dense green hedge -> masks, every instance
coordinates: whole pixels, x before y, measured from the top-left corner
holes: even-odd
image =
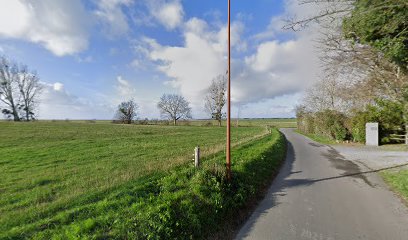
[[[337,140],[343,140],[347,138],[348,132],[346,126],[345,126],[347,118],[345,115],[339,112],[331,110],[325,110],[320,112],[312,113],[302,113],[302,115],[298,117],[298,129],[302,132],[308,134],[314,134],[322,136],[330,139]]]
[[[257,197],[258,192],[270,183],[271,178],[278,170],[280,163],[284,158],[286,151],[286,141],[283,135],[276,129],[272,129],[270,134],[260,139],[236,148],[232,151],[233,166],[233,179],[230,183],[225,181],[224,164],[225,159],[221,153],[204,160],[201,169],[194,169],[192,165],[180,167],[164,175],[151,177],[137,182],[132,182],[113,190],[85,199],[78,200],[78,207],[68,212],[63,212],[50,219],[45,219],[40,227],[36,226],[24,226],[24,228],[15,228],[4,235],[0,234],[0,239],[30,238],[39,239],[201,239],[210,238],[213,234],[221,231],[225,220],[240,217],[235,215],[240,209],[244,208],[249,201]]]
[[[365,143],[365,126],[367,122],[378,122],[380,127],[379,131],[381,143],[389,143],[393,141],[392,134],[405,134],[405,119],[404,115],[406,110],[404,104],[400,102],[382,99],[377,99],[375,105],[368,105],[365,110],[353,111],[347,115],[334,110],[326,110],[315,112],[298,112],[298,128],[300,132],[307,134],[322,136],[332,140],[342,141],[347,140]]]

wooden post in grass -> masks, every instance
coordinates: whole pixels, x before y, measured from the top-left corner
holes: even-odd
[[[198,168],[200,165],[200,148],[198,145],[195,149],[195,168]]]

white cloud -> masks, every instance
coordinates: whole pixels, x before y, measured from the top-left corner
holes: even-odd
[[[303,91],[314,83],[318,78],[321,70],[318,55],[314,46],[314,39],[315,35],[308,32],[297,36],[297,39],[282,42],[274,41],[267,41],[258,45],[255,53],[245,58],[244,62],[234,68],[237,69],[244,69],[235,73],[236,84],[233,88],[233,96],[237,101],[252,102],[262,99],[273,98],[288,94],[294,94]]]
[[[106,100],[111,103],[116,107],[119,104],[124,101],[133,100],[137,103],[139,107],[138,112],[138,118],[146,118],[144,117],[153,118],[159,118],[159,112],[156,107],[157,101],[160,97],[154,93],[146,91],[140,90],[142,89],[137,90],[134,86],[134,81],[128,80],[119,75],[116,79],[113,89],[114,91],[109,95],[112,96]]]
[[[293,94],[303,90],[317,79],[318,65],[318,60],[313,48],[313,36],[308,33],[300,33],[296,39],[285,41],[264,41],[259,44],[251,54],[246,52],[246,41],[241,39],[244,27],[241,22],[234,22],[232,26],[232,45],[235,52],[247,53],[247,57],[234,58],[232,62],[232,101],[243,104],[256,102],[289,94]],[[222,26],[217,30],[212,30],[204,20],[194,18],[185,23],[184,32],[184,46],[162,46],[152,39],[148,40],[150,59],[159,64],[158,70],[165,74],[169,78],[172,86],[180,90],[181,94],[193,103],[196,111],[202,108],[202,100],[206,90],[215,76],[226,72],[227,63],[226,59],[227,49],[227,42],[226,27]]]
[[[275,99],[269,99],[261,101],[254,103],[249,103],[241,107],[240,118],[251,118],[255,116],[259,118],[280,117],[284,118],[288,118],[295,117],[294,109],[294,105],[295,105],[299,96],[297,95],[291,96],[293,95],[284,95],[284,96],[273,98]],[[237,116],[237,109],[234,109],[232,116],[235,117]]]
[[[172,30],[180,26],[183,22],[184,12],[183,7],[180,0],[173,0],[169,1],[165,0],[148,0],[147,3],[151,16],[152,16],[161,24],[168,30]]]
[[[93,102],[88,99],[78,97],[69,93],[62,83],[57,82],[55,83],[43,83],[44,88],[40,97],[40,101],[38,111],[40,119],[111,119],[113,115],[113,107],[108,104],[104,101]]]
[[[271,70],[276,70],[288,68],[292,68],[293,60],[300,52],[300,47],[295,40],[291,40],[286,42],[280,43],[277,41],[272,41],[261,43],[263,44],[258,45],[256,54],[246,58],[245,63],[250,66],[254,70],[260,72]]]
[[[223,52],[218,49],[215,42],[205,37],[210,37],[205,35],[203,22],[194,19],[187,24],[189,26],[184,34],[185,41],[185,45],[181,47],[160,46],[155,42],[150,39],[149,43],[151,50],[149,57],[154,61],[156,61],[159,65],[158,69],[169,77],[172,81],[172,85],[179,88],[182,94],[195,104],[199,103],[199,97],[203,95],[203,91],[208,87],[212,79],[217,75],[221,73],[225,73],[225,64],[223,61]]]
[[[196,18],[192,18],[184,24],[184,46],[180,47],[166,46],[159,45],[154,39],[145,38],[141,41],[144,45],[139,42],[135,49],[144,49],[144,55],[148,56],[151,60],[155,62],[158,70],[163,73],[170,79],[166,84],[177,88],[193,105],[197,110],[202,108],[202,97],[209,86],[213,78],[220,74],[225,74],[227,69],[226,63],[227,45],[227,33],[225,35],[226,27],[221,25],[220,29],[211,30],[206,21]],[[234,22],[232,26],[232,46],[236,49],[243,49],[245,45],[241,40],[240,35],[244,28],[242,23],[238,22]]]
[[[131,0],[101,0],[97,3],[98,8],[95,12],[96,16],[100,19],[105,28],[105,30],[109,37],[113,37],[125,34],[129,31],[128,19],[123,11],[122,7],[129,7],[134,2]]]
[[[54,91],[60,92],[64,92],[64,85],[61,83],[57,82],[52,85],[54,86],[52,86]]]
[[[113,85],[112,91],[107,93],[108,94],[97,93],[93,96],[79,97],[70,93],[61,82],[49,83],[43,83],[44,88],[42,93],[40,96],[40,102],[38,110],[40,119],[112,119],[114,115],[117,105],[123,101],[134,99],[140,107],[139,112],[141,117],[157,118],[159,114],[156,107],[156,103],[151,98],[150,93],[137,92],[131,81],[126,79],[119,75],[117,76]]]
[[[78,63],[90,63],[94,61],[94,60],[92,56],[88,55],[89,56],[83,57],[77,56],[76,59]]]
[[[89,22],[83,6],[80,0],[73,0],[69,1],[61,0],[39,0],[35,1],[21,0],[2,0],[0,4],[0,38],[9,38],[20,39],[40,44],[41,45],[58,56],[71,55],[82,51],[86,49],[88,45],[88,39],[87,28]]]
[[[131,83],[127,80],[125,80],[122,76],[118,76],[116,79],[116,85],[115,87],[117,91],[117,95],[120,99],[121,100],[117,101],[118,103],[122,101],[127,101],[135,98],[137,92],[135,88],[132,87]]]

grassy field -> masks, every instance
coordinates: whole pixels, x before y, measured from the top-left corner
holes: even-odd
[[[297,124],[296,119],[290,118],[281,118],[261,119],[263,118],[255,119],[250,119],[244,118],[239,120],[235,119],[231,119],[232,126],[236,127],[237,125],[240,127],[264,126],[268,125],[271,126],[275,126],[279,128],[296,128]],[[184,126],[218,126],[218,122],[214,120],[180,120],[177,125]],[[57,122],[86,123],[103,124],[111,123],[110,120],[42,120],[42,122],[46,122],[50,123]],[[136,120],[136,124],[140,124],[142,122],[147,125],[171,125],[172,123],[168,121],[162,120],[150,120],[146,121],[142,119]],[[226,120],[222,121],[222,126],[226,126]]]
[[[214,160],[219,152],[223,152],[225,139],[225,128],[211,127],[186,126],[180,127],[164,126],[117,125],[104,122],[47,122],[25,123],[0,122],[0,238],[15,237],[37,237],[41,239],[56,235],[43,236],[38,234],[48,229],[61,228],[61,226],[71,226],[57,231],[63,237],[74,238],[82,231],[84,226],[91,232],[96,228],[95,218],[110,214],[97,211],[127,200],[119,197],[131,188],[143,196],[143,191],[135,190],[156,179],[166,176],[178,166],[183,166],[191,161],[194,147],[200,145],[203,156]],[[262,139],[268,132],[264,125],[258,122],[250,127],[232,128],[232,145],[243,146],[257,139]],[[113,230],[99,228],[102,237]],[[117,198],[121,201],[106,201],[110,198]],[[70,231],[78,234],[69,237]]]

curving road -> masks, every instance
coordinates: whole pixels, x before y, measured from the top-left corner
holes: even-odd
[[[375,171],[363,168],[355,163],[346,159],[333,148],[328,146],[322,145],[294,132],[290,129],[282,129],[288,140],[288,152],[286,161],[279,174],[273,183],[264,199],[237,235],[236,239],[254,239],[293,240],[297,239],[330,240],[349,240],[360,239],[391,240],[408,239],[408,209],[387,187]]]

